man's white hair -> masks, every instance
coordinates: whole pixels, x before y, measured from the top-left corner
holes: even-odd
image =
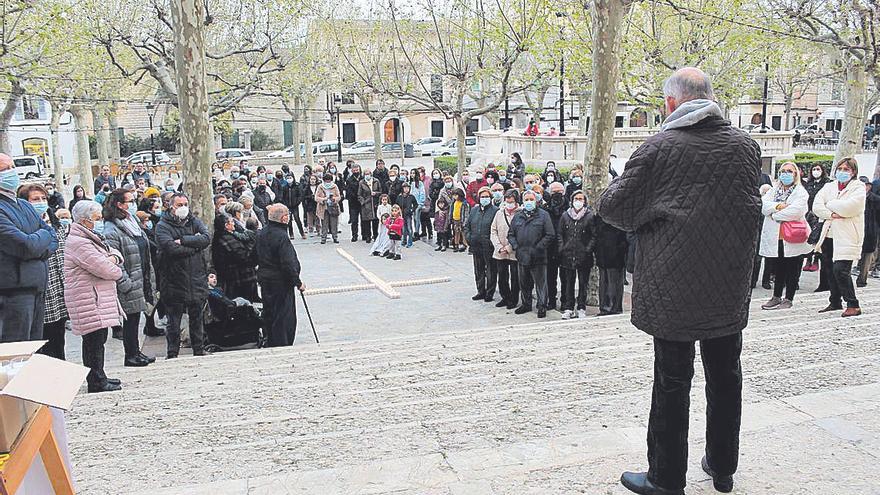
[[[678,70],[666,80],[663,86],[664,95],[673,98],[680,103],[697,99],[701,99],[714,100],[714,94],[709,76],[699,69],[694,67],[686,67]]]
[[[289,213],[288,209],[285,205],[281,204],[274,204],[267,207],[268,211],[268,220],[271,221],[282,223],[282,218]]]

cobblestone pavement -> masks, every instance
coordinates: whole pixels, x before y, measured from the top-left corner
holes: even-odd
[[[343,243],[366,267],[389,281],[434,276],[439,263],[449,263],[452,283],[401,289],[402,298],[393,302],[374,290],[312,298],[310,304],[326,342],[315,346],[303,321],[294,348],[238,351],[157,363],[145,369],[122,369],[120,360],[107,363],[110,371],[125,383],[123,392],[79,396],[68,418],[74,476],[82,494],[455,494],[623,494],[616,480],[623,469],[645,468],[645,429],[650,399],[652,352],[650,338],[628,324],[628,315],[581,320],[537,322],[533,315],[517,317],[469,300],[473,288],[467,255],[435,257],[426,247],[405,253],[406,262],[373,259]],[[880,453],[880,318],[874,313],[880,294],[876,285],[858,291],[867,315],[850,320],[815,312],[826,304],[826,295],[807,292],[816,283],[807,275],[793,311],[760,312],[766,293],[758,290],[744,346],[745,403],[741,463],[736,494],[879,494],[874,470]],[[301,250],[311,288],[364,282],[355,270],[337,263],[329,270],[331,247],[307,244]],[[698,370],[693,393],[689,493],[714,493],[699,467],[704,425],[703,378]]]

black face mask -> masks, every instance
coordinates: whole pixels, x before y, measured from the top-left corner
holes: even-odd
[[[266,186],[262,185],[261,185],[257,187],[258,191],[262,193],[263,192],[266,190]]]

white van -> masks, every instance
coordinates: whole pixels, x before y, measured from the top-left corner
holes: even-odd
[[[21,179],[30,179],[43,176],[43,161],[42,157],[35,155],[12,156],[16,172]]]

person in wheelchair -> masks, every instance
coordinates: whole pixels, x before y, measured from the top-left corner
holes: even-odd
[[[252,302],[240,297],[233,299],[228,298],[217,284],[215,273],[210,273],[208,277],[209,290],[205,321],[205,331],[207,342],[207,350],[211,352],[246,346],[261,347],[265,344],[262,329],[263,322],[260,310],[255,307]]]

